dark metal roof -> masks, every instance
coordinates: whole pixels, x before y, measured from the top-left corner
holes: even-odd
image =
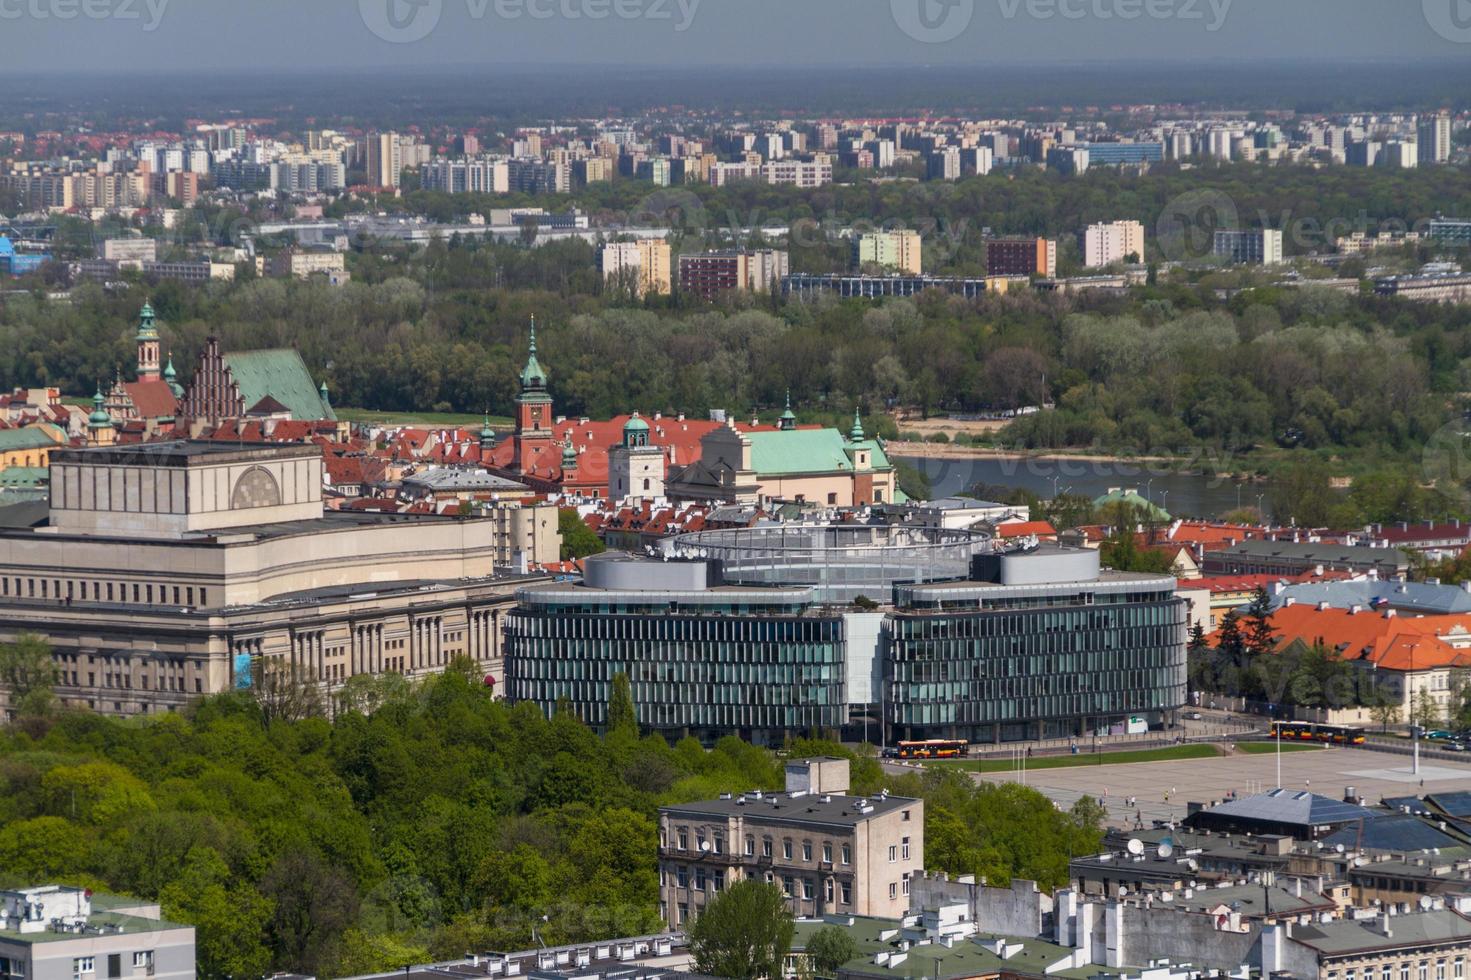
[[[1304,791],[1276,790],[1227,802],[1205,811],[1211,815],[1258,822],[1309,827],[1349,823],[1374,816],[1374,812],[1366,808]]]

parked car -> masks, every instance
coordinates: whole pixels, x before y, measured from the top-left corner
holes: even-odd
[[[1186,713],[1182,716],[1185,720],[1196,721],[1204,720],[1201,712],[1197,711],[1191,711]]]

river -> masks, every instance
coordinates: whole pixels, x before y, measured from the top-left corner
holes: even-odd
[[[1270,510],[1266,483],[1242,483],[1212,474],[1183,475],[1164,471],[1162,464],[1068,458],[1030,457],[925,458],[898,456],[898,460],[913,465],[926,475],[936,498],[962,493],[979,483],[1026,489],[1048,499],[1058,492],[1096,498],[1115,488],[1134,489],[1176,517],[1217,518],[1239,507],[1256,507],[1259,501],[1264,510]]]

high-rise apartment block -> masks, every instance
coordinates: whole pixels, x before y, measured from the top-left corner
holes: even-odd
[[[1252,231],[1222,230],[1214,233],[1213,255],[1234,264],[1274,265],[1283,262],[1283,233],[1279,230],[1264,229]]]
[[[1025,275],[1052,278],[1056,273],[1056,241],[1042,238],[993,238],[986,241],[987,276]]]
[[[731,250],[682,255],[679,259],[679,278],[681,290],[709,301],[724,292],[771,292],[779,288],[781,280],[789,271],[789,256],[787,252],[774,250],[738,251]]]
[[[395,132],[369,134],[366,141],[366,182],[371,186],[381,188],[396,188],[400,187],[403,164],[400,139]]]
[[[605,282],[611,286],[631,289],[635,295],[668,294],[672,291],[671,264],[671,249],[666,241],[655,239],[643,239],[636,241],[603,244],[600,254],[600,265]]]
[[[1144,230],[1141,222],[1129,220],[1093,224],[1086,229],[1082,237],[1085,268],[1101,268],[1127,261],[1142,262],[1144,258]]]
[[[1452,146],[1452,128],[1450,115],[1444,111],[1431,116],[1422,117],[1418,129],[1418,161],[1423,164],[1443,164],[1449,160]]]
[[[853,242],[854,268],[860,270],[871,265],[900,271],[912,275],[922,274],[922,241],[918,232],[913,230],[896,230],[885,232],[877,232],[860,235]]]

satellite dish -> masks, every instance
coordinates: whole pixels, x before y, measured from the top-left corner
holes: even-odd
[[[1173,846],[1169,844],[1161,844],[1157,850],[1158,857],[1163,860],[1172,857],[1174,850]]]
[[[1145,849],[1143,842],[1137,838],[1128,840],[1127,847],[1128,853],[1135,856],[1139,856],[1143,854]]]
[[[706,841],[701,841],[699,846],[702,852],[709,852],[711,848],[710,842]]]
[[[1341,844],[1336,845],[1335,849],[1337,853],[1341,854],[1345,853],[1345,845]]]
[[[1420,908],[1427,911],[1431,909],[1435,903],[1433,898],[1427,895],[1420,898],[1419,903]]]

